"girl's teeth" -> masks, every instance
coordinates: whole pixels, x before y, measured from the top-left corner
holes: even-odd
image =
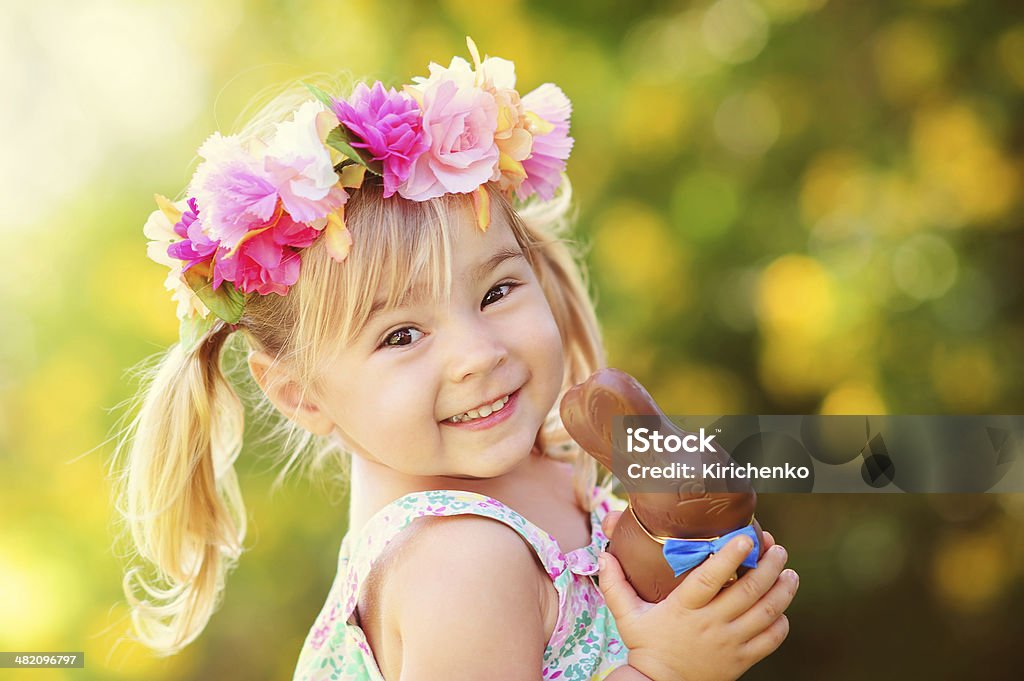
[[[463,414],[452,418],[453,423],[464,422],[486,417],[502,408],[509,401],[509,396],[507,395],[490,405],[487,405],[476,410],[471,410]]]

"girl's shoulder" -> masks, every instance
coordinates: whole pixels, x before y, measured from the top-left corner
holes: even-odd
[[[487,637],[496,633],[484,631],[490,621],[482,614],[480,602],[532,608],[540,628],[538,640],[550,639],[558,614],[558,599],[543,558],[551,553],[529,523],[514,510],[489,496],[449,489],[408,494],[383,507],[358,532],[346,537],[349,581],[356,603],[350,619],[359,629],[355,634],[362,637],[383,677],[396,678],[407,658],[412,639],[445,633],[463,640],[471,634]],[[522,600],[522,593],[539,594],[532,604]],[[401,604],[401,612],[386,604]],[[480,601],[479,594],[488,593],[486,601]],[[521,635],[527,627],[517,626]],[[515,613],[507,611],[505,621]]]
[[[433,569],[446,565],[445,561],[461,560],[449,573],[467,570],[468,575],[481,578],[500,577],[497,573],[479,574],[471,571],[486,571],[501,563],[531,566],[530,575],[517,574],[512,577],[533,580],[530,585],[541,583],[539,606],[543,614],[545,638],[554,640],[568,615],[560,611],[560,601],[576,602],[565,598],[581,575],[596,573],[596,555],[607,543],[599,524],[606,512],[622,507],[624,503],[599,488],[594,491],[595,507],[591,514],[593,534],[592,544],[564,555],[553,537],[495,498],[451,489],[409,493],[379,510],[358,531],[347,534],[342,543],[337,580],[305,644],[295,678],[309,678],[299,671],[336,663],[347,657],[346,667],[355,664],[371,679],[383,679],[379,668],[392,668],[400,652],[388,647],[385,616],[381,615],[382,589],[399,563],[403,572],[416,573],[417,566]],[[457,584],[456,574],[449,574],[448,584]]]
[[[448,516],[421,517],[413,531],[402,532],[378,559],[357,599],[356,618],[385,678],[397,678],[399,670],[416,654],[428,654],[429,645],[421,645],[442,636],[469,646],[474,636],[483,641],[501,637],[503,627],[514,626],[518,636],[526,636],[530,625],[536,626],[536,641],[550,639],[558,613],[558,595],[525,542],[507,527],[475,513]],[[420,659],[419,663],[430,666],[441,661]],[[536,600],[524,599],[523,594],[538,594]]]

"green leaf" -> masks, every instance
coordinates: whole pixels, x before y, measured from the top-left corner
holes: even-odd
[[[187,354],[194,352],[196,348],[201,341],[217,322],[218,318],[214,315],[210,314],[204,317],[197,314],[194,316],[185,318],[180,321],[179,328],[179,336],[181,344]]]
[[[307,83],[302,84],[322,103],[326,106],[328,110],[333,110],[334,101],[332,97],[318,87]]]
[[[231,324],[236,324],[241,318],[244,308],[246,296],[240,292],[229,282],[223,282],[219,288],[214,291],[211,281],[193,269],[184,272],[185,281],[215,316]]]
[[[365,166],[371,172],[379,176],[383,174],[383,167],[381,162],[364,156],[360,151],[350,145],[350,139],[344,126],[340,125],[329,133],[326,139],[326,143],[330,146],[358,163]]]

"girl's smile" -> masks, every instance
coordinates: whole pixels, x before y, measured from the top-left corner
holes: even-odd
[[[487,402],[476,408],[444,420],[441,424],[468,430],[479,430],[493,427],[508,420],[512,415],[516,408],[519,389],[491,402]]]

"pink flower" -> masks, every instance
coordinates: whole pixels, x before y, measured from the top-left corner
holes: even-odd
[[[546,134],[534,133],[531,155],[521,163],[527,176],[515,191],[521,201],[536,192],[543,200],[550,200],[561,183],[561,175],[565,168],[574,140],[568,136],[571,103],[559,87],[547,82],[521,98],[524,111],[534,114],[554,127]]]
[[[185,262],[182,268],[183,273],[198,264],[210,261],[214,256],[219,246],[218,242],[210,239],[203,231],[201,222],[199,218],[199,209],[195,198],[189,198],[187,204],[188,208],[182,213],[181,220],[173,226],[174,232],[182,239],[168,245],[167,254]]]
[[[190,185],[190,195],[196,198],[204,213],[204,228],[209,237],[228,247],[233,247],[253,225],[270,219],[278,202],[278,191],[264,170],[262,161],[250,154],[238,136],[225,137],[215,132],[199,149],[199,155],[205,159],[196,170]]]
[[[413,163],[429,146],[424,135],[422,116],[418,103],[407,94],[385,89],[381,82],[377,81],[371,89],[360,83],[348,101],[336,99],[333,109],[339,121],[359,139],[351,142],[353,147],[367,150],[374,160],[383,161],[384,198],[391,196],[408,177]]]
[[[262,295],[273,293],[284,295],[297,280],[300,266],[299,249],[310,246],[321,232],[300,222],[294,221],[282,207],[277,210],[274,221],[254,230],[241,241],[234,252],[222,247],[218,252],[213,268],[213,288],[218,288],[223,280],[233,282],[236,288],[245,293],[256,292]]]
[[[530,121],[525,117],[519,94],[515,91],[516,76],[513,62],[497,57],[487,57],[481,60],[479,52],[474,42],[467,37],[467,45],[473,59],[472,65],[461,57],[453,57],[448,68],[432,62],[429,66],[430,76],[413,78],[415,84],[409,88],[421,93],[438,83],[447,80],[453,80],[461,87],[476,87],[493,95],[497,108],[497,123],[495,131],[495,142],[499,150],[499,173],[497,177],[500,189],[507,192],[519,186],[526,174],[521,162],[527,158],[531,151],[533,129],[529,128]],[[545,132],[551,126],[545,126]]]
[[[439,79],[428,86],[423,93],[423,126],[429,148],[417,158],[405,183],[398,188],[398,193],[409,200],[423,201],[449,193],[469,193],[488,181],[496,180],[501,176],[498,166],[499,150],[494,137],[497,126],[497,105],[492,95],[474,86],[461,84],[452,79]]]

